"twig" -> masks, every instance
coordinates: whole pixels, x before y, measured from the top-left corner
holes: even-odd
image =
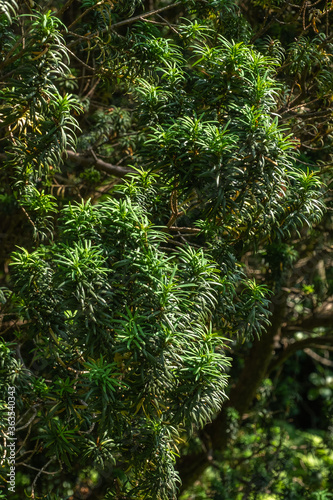
[[[92,434],[90,433],[94,430],[96,423],[97,422],[93,422],[91,426],[88,430],[89,431],[78,431],[78,434],[81,435],[88,434]],[[86,403],[82,401],[82,403]],[[85,405],[87,406],[89,405]]]
[[[37,411],[35,407],[32,408],[34,413],[32,417],[31,417],[27,423],[20,427],[16,427],[16,431],[20,431],[28,427],[33,421],[37,413]]]
[[[89,99],[94,95],[96,88],[100,82],[100,78],[98,78],[89,91],[84,97],[84,99]]]
[[[289,107],[284,111],[283,111],[279,114],[283,115],[292,111],[298,108],[303,106],[304,108],[305,106],[307,107],[311,104],[312,104],[317,101],[322,99],[322,97],[318,97],[320,98],[316,98],[308,102],[299,104],[290,108]]]
[[[319,342],[323,344],[323,349],[325,344],[331,345],[333,341],[333,335],[328,336],[310,337],[300,340],[288,345],[284,350],[277,358],[273,359],[267,371],[268,374],[281,365],[287,359],[296,352],[300,350],[305,350],[306,348],[313,347],[319,343]]]
[[[17,451],[16,455],[21,459],[24,454],[21,454],[20,456],[20,451],[24,448],[29,437],[32,429],[32,422],[31,422],[27,431],[25,434],[25,437],[18,450]]]
[[[199,234],[201,231],[202,230],[198,228],[182,227],[180,227],[172,226],[167,228],[171,231],[177,231],[181,233]]]
[[[179,36],[181,36],[179,32],[170,24],[172,23],[170,23],[159,14],[157,14],[157,18],[158,17],[165,23],[166,23],[171,30]]]
[[[21,454],[19,458],[20,459],[21,459],[25,456],[28,455],[27,459],[30,460],[35,455],[38,450],[38,443],[36,443],[35,447],[31,450],[26,451]],[[23,464],[23,462],[16,462],[16,465],[17,467]]]
[[[141,18],[149,17],[153,15],[158,14],[161,12],[177,6],[181,4],[183,2],[176,2],[175,4],[171,4],[158,9],[153,10],[148,12],[149,13],[141,14],[139,15],[131,18],[111,25],[112,29],[120,27],[126,25],[134,23],[134,22],[143,19]],[[101,32],[103,32],[107,31],[107,29],[105,29]]]
[[[53,472],[43,471],[41,472],[48,475],[54,475],[60,472],[61,472],[62,469],[60,469],[58,470]],[[39,471],[39,469],[30,465],[23,463],[19,464],[29,468],[33,470]]]
[[[37,481],[39,477],[42,473],[46,473],[43,471],[54,461],[55,457],[54,455],[39,471],[34,480],[32,484],[31,497],[31,498],[35,499],[35,488]]]
[[[22,49],[18,55],[11,58],[12,55],[15,51],[22,43],[22,38],[20,38],[20,40],[19,38],[10,50],[9,50],[7,54],[7,58],[0,64],[0,69],[1,69],[8,64],[14,59],[15,60],[22,55],[25,51],[25,49]]]
[[[3,431],[2,430],[3,438],[3,454],[0,464],[2,467],[6,458],[7,452],[7,442],[6,437]]]
[[[95,69],[88,65],[83,61],[74,53],[67,47],[66,48],[67,50],[71,55],[73,57],[84,67],[88,69],[93,72],[95,71]]]
[[[4,330],[1,331],[1,336],[2,336],[13,328],[30,323],[30,320],[23,320],[15,319],[17,320],[13,320],[6,322],[2,322],[1,327],[2,328],[3,326]],[[8,312],[7,316],[9,314]]]

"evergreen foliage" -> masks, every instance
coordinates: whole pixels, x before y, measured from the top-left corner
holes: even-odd
[[[304,250],[317,245],[315,228],[324,225],[319,243],[324,249],[330,222],[325,214],[332,141],[332,36],[329,20],[332,10],[323,0],[314,6],[302,3],[246,1],[243,6],[232,0],[183,0],[179,2],[154,2],[91,0],[23,2],[0,1],[0,66],[1,214],[13,224],[6,248],[6,266],[10,265],[0,297],[3,327],[0,348],[2,411],[5,415],[7,387],[15,385],[17,414],[17,462],[21,465],[19,493],[35,498],[67,498],[87,483],[99,498],[164,500],[178,497],[183,473],[181,463],[187,441],[195,434],[207,465],[211,459],[204,428],[211,421],[215,422],[234,401],[228,387],[243,369],[237,351],[269,345],[259,369],[274,371],[273,344],[284,320],[301,323],[310,307],[296,303],[305,296],[314,309],[324,303],[332,287],[329,274],[300,285],[292,269]],[[304,348],[331,344],[331,329],[325,324],[320,331],[301,329]],[[282,433],[272,425],[268,430],[267,461],[272,467],[276,439],[283,441]],[[254,460],[248,476],[261,475],[255,495],[267,490],[270,481]],[[249,378],[251,401],[259,384],[270,374],[258,372],[258,381]],[[240,484],[237,472],[227,477],[234,488]],[[237,454],[244,451],[241,433],[235,445]],[[47,472],[58,493],[50,497]],[[280,467],[286,456],[283,445],[276,459]],[[28,484],[23,482],[32,469],[36,473]],[[290,285],[294,294],[281,298]],[[235,402],[235,416],[243,413]],[[6,435],[4,415],[1,430]],[[227,474],[221,464],[219,475]]]

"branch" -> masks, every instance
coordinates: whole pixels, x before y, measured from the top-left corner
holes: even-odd
[[[234,408],[238,413],[241,418],[251,405],[258,387],[262,381],[267,375],[267,371],[274,347],[274,338],[279,335],[282,322],[285,314],[287,295],[284,291],[275,296],[275,303],[271,307],[272,312],[271,321],[271,326],[261,338],[253,341],[252,347],[246,359],[241,373],[235,385],[231,387],[229,398],[224,404],[221,411],[212,422],[204,427],[199,436],[204,444],[204,449],[198,453],[194,452],[180,458],[178,462],[178,469],[182,483],[180,487],[181,492],[191,485],[198,476],[210,465],[207,450],[210,453],[223,453],[230,439],[228,415],[227,410],[230,407]]]
[[[197,234],[201,233],[201,229],[197,228],[185,227],[180,227],[172,226],[167,228],[170,231],[176,231],[180,233]]]
[[[87,69],[88,69],[93,72],[96,70],[90,66],[83,61],[74,53],[67,47],[66,49],[70,54],[73,57],[84,67]]]
[[[299,113],[289,110],[285,111],[290,113],[293,117],[296,117],[300,119],[313,118],[319,118],[319,117],[323,118],[328,117],[332,115],[332,108],[328,108],[328,109],[320,111],[307,112],[303,113]],[[299,105],[294,107],[294,109],[299,107],[302,105]]]
[[[131,167],[122,167],[118,165],[114,165],[97,158],[93,152],[91,157],[86,156],[85,154],[79,153],[70,150],[66,150],[66,155],[69,160],[79,164],[83,166],[95,166],[98,170],[103,171],[109,174],[119,178],[123,177],[127,174],[134,171]],[[3,153],[0,153],[0,160],[4,161],[7,157],[7,155]]]
[[[24,320],[17,319],[13,320],[12,320],[5,322],[2,323],[0,331],[1,336],[2,336],[6,333],[13,328],[17,328],[18,327],[23,326],[30,323],[32,321],[28,320]]]
[[[122,167],[118,165],[114,165],[103,161],[99,159],[94,155],[87,157],[86,155],[72,151],[68,150],[66,152],[68,159],[83,166],[95,166],[98,170],[103,171],[109,174],[119,178],[123,177],[130,172],[133,172],[133,169],[129,167]]]
[[[74,20],[68,28],[68,30],[70,29],[76,24],[85,16],[94,9],[99,6],[103,4],[104,2],[103,0],[99,2],[98,3],[93,5],[86,10]]]
[[[42,473],[45,473],[45,469],[55,460],[55,456],[54,456],[40,469],[33,482],[31,488],[31,498],[34,499],[35,499],[35,489],[36,483],[38,479]]]
[[[61,469],[58,470],[53,472],[49,472],[44,470],[41,471],[43,474],[49,475],[53,475],[57,474],[63,470]],[[40,469],[37,468],[25,463],[23,463],[19,464],[25,467],[29,468],[36,471],[40,471]]]
[[[113,24],[109,27],[102,29],[99,33],[99,35],[108,32],[110,29],[113,30],[116,28],[127,25],[129,25],[137,21],[143,20],[144,18],[152,16],[159,13],[178,6],[182,4],[180,1],[173,4],[168,5],[133,17]],[[72,47],[76,45],[81,40],[75,40],[67,45],[67,47]],[[85,38],[87,41],[97,35],[93,34],[83,38]],[[76,24],[79,19],[75,21]],[[72,25],[67,28],[70,29]],[[97,7],[95,5],[93,8]]]
[[[20,427],[16,427],[16,430],[17,432],[22,430],[28,427],[32,423],[35,418],[37,414],[37,411],[35,407],[32,407],[33,411],[33,415],[32,416],[28,421],[27,423]],[[30,411],[30,407],[28,411],[27,414]],[[18,422],[19,422],[22,420],[20,419]]]
[[[332,329],[333,321],[333,300],[329,300],[324,303],[318,308],[314,310],[314,312],[297,323],[285,326],[284,325],[282,329],[282,333],[288,335],[288,333],[298,331],[312,331],[315,327],[320,327]]]
[[[267,371],[267,375],[277,368],[282,364],[291,356],[298,351],[307,349],[311,347],[318,347],[318,343],[323,349],[326,344],[329,346],[333,343],[333,335],[326,335],[328,336],[310,337],[289,344],[283,352],[278,356],[272,360]]]

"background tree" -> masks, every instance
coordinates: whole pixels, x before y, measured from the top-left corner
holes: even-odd
[[[95,498],[174,498],[212,464],[217,472],[207,498],[224,498],[238,490],[240,499],[271,492],[284,498],[299,493],[280,478],[286,457],[286,435],[304,445],[271,416],[282,409],[301,427],[299,397],[307,414],[311,415],[310,399],[321,402],[322,418],[305,426],[328,430],[332,330],[330,211],[324,211],[324,198],[329,206],[332,128],[332,58],[331,7],[326,3],[199,1],[149,3],[76,0],[17,4],[14,0],[1,2],[1,72],[0,111],[2,154],[1,187],[3,287],[1,291],[2,312],[1,381],[4,395],[8,385],[16,386],[18,415],[17,436],[18,484],[16,498],[46,496],[52,483],[55,498],[87,498],[92,491]],[[327,473],[303,487],[305,496],[332,487]],[[287,360],[298,351],[299,389],[290,397],[294,367]],[[255,458],[263,452],[256,437],[264,435],[266,476]],[[313,372],[305,392],[300,380]],[[323,463],[329,463],[329,449],[325,447]],[[310,450],[324,447],[312,440]],[[1,431],[6,440],[6,418]],[[2,465],[7,466],[4,447]]]

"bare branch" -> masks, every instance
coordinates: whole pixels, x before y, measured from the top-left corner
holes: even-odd
[[[33,414],[31,418],[29,419],[27,423],[20,427],[16,427],[16,431],[20,431],[26,428],[32,423],[35,418],[37,414],[37,411],[35,407],[33,407]],[[27,411],[26,413],[28,413]],[[30,411],[30,408],[29,409]]]
[[[105,28],[99,32],[99,35],[108,32],[110,29],[113,30],[122,26],[129,25],[137,21],[143,20],[143,19],[178,6],[183,2],[176,2],[176,3],[165,6],[133,17],[113,24],[109,27]],[[67,47],[72,47],[76,45],[81,40],[75,40],[67,45]],[[92,34],[84,38],[87,40],[93,38],[96,34]],[[78,22],[79,18],[75,20],[75,21],[68,29]],[[82,14],[86,15],[87,11]],[[93,8],[97,7],[95,5]]]
[[[83,61],[74,53],[67,47],[66,49],[72,57],[78,61],[81,65],[87,69],[88,69],[93,72],[96,70],[90,66]]]
[[[122,167],[118,165],[114,165],[106,162],[97,158],[96,156],[92,155],[89,157],[83,154],[68,150],[66,152],[68,159],[83,166],[95,166],[98,170],[103,171],[109,174],[119,178],[123,177],[128,173],[133,171],[133,169],[129,167]]]
[[[39,471],[34,480],[32,484],[31,491],[31,498],[34,499],[35,499],[35,489],[36,483],[40,475],[46,472],[44,472],[47,467],[54,461],[56,457],[54,455]]]
[[[321,306],[314,310],[312,314],[304,318],[300,322],[293,324],[287,325],[282,327],[282,333],[288,335],[288,332],[303,331],[311,331],[315,328],[319,327],[326,328],[332,330],[333,320],[333,300],[329,300],[324,302]]]
[[[199,234],[201,231],[202,230],[198,228],[184,227],[180,227],[172,226],[167,228],[171,231],[176,231],[180,233],[195,234]]]

